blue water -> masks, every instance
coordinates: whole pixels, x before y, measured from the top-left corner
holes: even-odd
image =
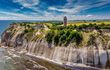
[[[0,36],[4,30],[9,26],[12,21],[4,20],[0,20]]]
[[[9,25],[14,22],[37,22],[39,20],[0,20],[0,38],[1,36],[1,35],[6,28],[8,28]]]

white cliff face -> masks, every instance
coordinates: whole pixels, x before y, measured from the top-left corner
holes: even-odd
[[[12,38],[7,37],[10,35],[10,32],[8,36],[7,32],[5,35],[4,33],[4,37],[3,35],[4,39],[5,40],[7,45],[12,44],[12,46],[16,47],[20,47],[22,48],[21,51],[24,50],[22,51],[26,50],[27,52],[27,53],[37,56],[51,60],[53,60],[54,61],[65,65],[65,64],[67,65],[82,64],[94,66],[96,66],[96,67],[100,65],[101,62],[101,66],[104,67],[106,66],[107,60],[110,60],[110,50],[108,50],[109,59],[107,56],[107,50],[103,50],[102,48],[103,46],[101,42],[100,43],[100,39],[97,39],[97,43],[99,48],[98,49],[94,48],[93,44],[92,47],[90,47],[76,48],[75,49],[74,44],[70,44],[68,47],[60,46],[54,46],[52,43],[52,47],[48,47],[48,43],[46,42],[44,38],[33,41],[29,40],[31,41],[28,41],[23,37],[22,36],[23,29],[18,30],[20,31],[16,31]],[[37,32],[35,32],[35,36],[33,35],[31,39],[35,39],[33,38],[36,37],[38,35],[42,35],[43,38],[46,35],[39,31]],[[20,45],[18,45],[19,42],[23,43]],[[8,38],[9,39],[6,39],[4,38]],[[109,43],[108,44],[109,46]]]
[[[0,48],[1,46],[1,38],[0,40]]]
[[[30,42],[29,44],[28,42],[28,47],[24,49],[28,49],[27,52],[33,55],[48,59],[52,60],[56,62],[69,65],[73,65],[77,63],[78,64],[92,65],[97,66],[99,62],[99,58],[100,58],[100,61],[102,65],[102,67],[105,67],[107,60],[107,55],[105,50],[101,50],[100,48],[99,53],[99,57],[98,55],[98,50],[91,48],[82,48],[78,49],[71,47],[53,47],[49,48],[46,43],[42,44],[42,42]],[[108,50],[109,52],[109,57],[110,55],[110,50]],[[109,59],[110,61],[110,58]]]
[[[1,43],[1,38],[0,40],[0,45]]]
[[[102,65],[102,67],[105,67],[106,65],[107,59],[107,55],[106,50],[99,49],[99,56],[98,55],[98,51],[97,49],[89,48],[84,47],[86,48],[82,48],[76,49],[78,48],[73,48],[72,46],[66,47],[59,47],[61,46],[54,47],[56,46],[49,48],[47,42],[45,41],[28,42],[25,40],[23,42],[22,49],[20,49],[24,51],[25,49],[27,52],[28,53],[36,56],[40,56],[39,57],[47,59],[52,60],[55,62],[67,65],[71,65],[71,66],[75,64],[81,64],[88,65],[97,66],[99,62],[99,58],[100,58],[100,61]],[[110,50],[108,50],[109,54],[110,57]],[[110,61],[110,58],[109,59]]]

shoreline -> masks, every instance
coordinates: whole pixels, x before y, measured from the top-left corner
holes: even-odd
[[[104,70],[96,67],[88,66],[83,64],[78,64],[78,63],[75,63],[71,65],[70,64],[64,64],[60,62],[58,62],[54,60],[50,60],[50,59],[41,56],[36,56],[37,55],[32,54],[25,51],[18,51],[16,52],[16,50],[13,48],[4,47],[3,45],[2,47],[8,51],[9,54],[11,52],[11,54],[13,54],[15,56],[16,55],[16,56],[23,55],[23,56],[28,56],[28,57],[32,58],[32,61],[34,59],[37,60],[37,59],[42,60],[52,64],[54,64],[64,68],[69,68],[70,70],[73,70],[75,68],[75,69],[78,69],[81,68],[81,70],[85,69],[84,70]],[[14,54],[13,53],[14,53]]]
[[[76,70],[80,68],[81,68],[81,70],[84,70],[82,69],[86,70],[104,70],[99,68],[89,66],[82,64],[75,63],[71,65],[67,64],[64,64],[60,62],[54,61],[56,60],[51,60],[47,58],[41,56],[37,56],[33,54],[23,51],[19,51],[19,53],[17,50],[17,53],[13,47],[13,49],[11,48],[6,47],[2,46],[2,48],[6,49],[9,54],[12,53],[10,54],[14,57],[18,57],[19,56],[20,58],[20,55],[27,56],[33,59],[37,60],[37,59],[45,61],[52,64],[58,65],[58,66],[72,70],[76,69]]]
[[[91,68],[89,69],[92,70],[90,69],[95,70],[104,70],[99,68],[89,66],[82,64],[74,63],[73,65],[65,64],[59,62],[53,61],[55,60],[51,60],[49,59],[44,57],[38,56],[28,53],[26,53],[26,55],[40,59],[45,60],[52,63],[65,67],[69,68],[75,68],[79,67],[84,68]],[[72,69],[72,70],[73,70],[74,69]],[[90,70],[88,69],[87,69],[88,70]],[[84,69],[84,70],[85,70],[85,69]]]

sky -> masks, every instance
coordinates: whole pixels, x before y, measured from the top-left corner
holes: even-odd
[[[0,0],[0,20],[62,20],[62,19],[65,15],[70,20],[82,20],[99,19],[110,19],[110,0]]]

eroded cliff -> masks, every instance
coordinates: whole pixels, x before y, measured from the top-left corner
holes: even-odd
[[[23,50],[27,51],[27,53],[32,54],[36,56],[39,56],[43,58],[52,60],[59,63],[66,65],[71,65],[71,66],[77,63],[78,64],[90,65],[91,66],[102,67],[106,68],[110,67],[110,50],[109,52],[110,46],[110,29],[108,28],[97,28],[95,24],[89,25],[91,26],[85,27],[83,24],[83,27],[74,25],[75,26],[71,26],[63,27],[62,25],[58,25],[47,23],[48,22],[42,23],[32,23],[24,22],[26,23],[21,23],[11,24],[9,28],[3,32],[1,40],[2,44],[2,45],[10,47],[19,48],[20,48],[21,52]],[[97,26],[101,26],[103,24],[101,24]],[[106,26],[110,26],[110,25],[103,25]],[[74,30],[73,28],[74,27]]]

